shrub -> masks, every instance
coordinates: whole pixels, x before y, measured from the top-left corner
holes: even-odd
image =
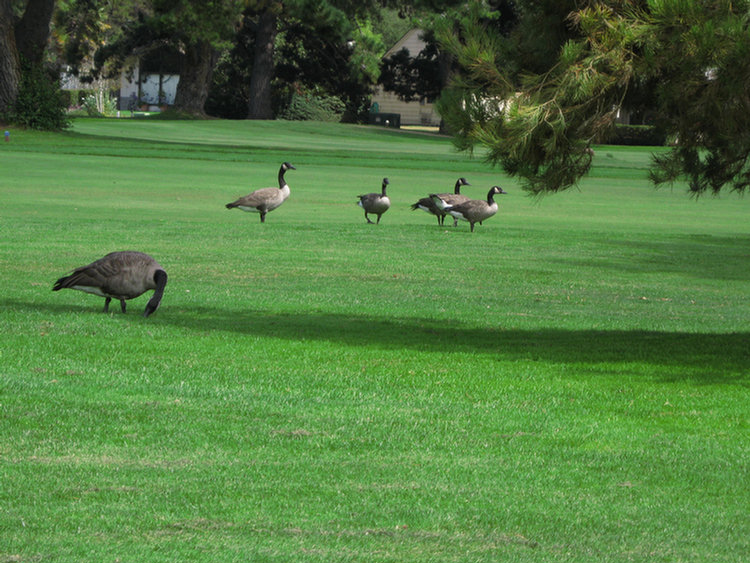
[[[8,117],[9,121],[31,129],[57,131],[67,128],[70,124],[67,114],[67,100],[60,87],[59,76],[47,70],[41,65],[33,65],[23,62],[17,98]]]
[[[280,118],[290,120],[310,120],[334,122],[339,122],[346,108],[344,102],[338,98],[333,96],[310,94],[296,92],[292,94],[289,105],[283,110],[279,116]]]
[[[109,94],[103,90],[98,90],[87,96],[84,100],[82,104],[89,116],[111,116],[116,114],[117,108],[117,104],[115,99],[109,96]]]
[[[63,90],[62,92],[66,105],[70,108],[75,108],[82,107],[86,98],[96,92],[92,89],[72,89],[70,90]]]

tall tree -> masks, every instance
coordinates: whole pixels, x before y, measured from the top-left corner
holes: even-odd
[[[15,37],[15,29],[13,23],[13,12],[10,0],[0,0],[0,115],[7,113],[13,105],[17,97],[20,77],[20,62]]]
[[[153,27],[163,38],[180,52],[180,76],[175,97],[175,108],[193,114],[203,114],[214,67],[218,59],[218,47],[227,44],[240,20],[243,2],[239,0],[217,0],[210,2],[194,2],[190,0],[154,0]]]
[[[271,85],[276,72],[276,40],[279,33],[293,28],[297,31],[319,28],[318,43],[326,48],[316,50],[321,55],[332,46],[340,51],[344,50],[348,32],[351,28],[351,20],[365,13],[369,3],[365,0],[358,3],[345,0],[253,0],[247,13],[255,32],[253,67],[250,84],[248,114],[249,119],[269,119],[273,117],[272,89]],[[294,39],[309,44],[310,35],[304,35]],[[337,25],[329,25],[334,20]]]
[[[8,0],[0,0],[0,113],[6,113],[11,110],[18,94],[19,84],[21,77],[21,67],[22,59],[25,64],[32,66],[42,64],[49,34],[49,27],[54,5],[54,0],[27,0],[21,19],[15,21],[12,3]]]
[[[138,0],[128,4],[130,15],[129,21],[122,26],[122,30],[97,50],[95,58],[100,71],[109,62],[108,72],[118,72],[133,55],[144,56],[165,49],[177,54],[180,66],[179,70],[180,78],[175,96],[175,108],[190,114],[203,115],[213,70],[217,60],[219,48],[227,46],[239,22],[244,0],[217,0],[210,2],[193,2],[189,0]],[[80,4],[101,3],[103,0],[73,0]],[[123,15],[118,11],[117,19]]]
[[[330,51],[329,46],[338,45],[340,52],[338,56],[343,57],[344,44],[354,45],[354,51],[347,55],[352,63],[350,71],[342,75],[339,70],[334,77],[349,83],[341,87],[351,93],[364,83],[370,88],[379,74],[372,51],[372,34],[360,24],[369,20],[383,8],[397,9],[405,17],[424,11],[439,12],[450,6],[458,4],[464,0],[250,0],[249,5],[257,31],[255,46],[255,58],[250,87],[249,117],[263,119],[272,117],[271,83],[277,67],[273,64],[276,45],[274,40],[282,28],[279,24],[296,19],[302,20],[307,27],[319,25],[328,32],[319,35],[319,42],[328,44],[324,51]],[[325,21],[333,16],[334,12],[340,15],[339,26],[327,27]],[[355,23],[351,38],[355,42],[347,41],[345,35],[351,28]],[[347,105],[354,105],[350,99]],[[361,84],[354,84],[358,79]],[[356,68],[363,69],[360,73]]]
[[[16,44],[20,55],[25,58],[28,63],[33,65],[42,63],[50,30],[50,24],[56,0],[29,0],[22,17],[15,25]]]
[[[284,2],[273,0],[260,0],[251,7],[251,13],[256,16],[254,22],[255,36],[253,64],[249,90],[248,119],[273,119],[273,114],[271,86],[274,72],[274,58],[275,42],[278,31],[278,18],[284,7]],[[247,21],[253,21],[250,17]]]
[[[696,3],[679,0],[582,0],[573,2],[569,14],[551,19],[546,29],[562,30],[563,44],[551,62],[537,69],[522,59],[520,49],[492,23],[473,16],[463,22],[459,33],[443,33],[443,46],[455,54],[463,70],[441,100],[442,115],[450,121],[458,147],[469,149],[481,144],[489,149],[488,159],[523,179],[525,188],[533,193],[555,192],[573,186],[591,168],[590,144],[606,139],[614,125],[617,112],[645,83],[656,89],[655,103],[660,127],[678,142],[669,154],[655,158],[651,176],[656,185],[686,177],[692,193],[717,193],[726,187],[743,192],[750,186],[750,99],[747,86],[750,73],[750,1],[708,0]],[[517,1],[522,28],[542,1]]]

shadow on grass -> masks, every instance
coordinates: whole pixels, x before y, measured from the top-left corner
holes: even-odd
[[[415,318],[390,318],[307,312],[282,314],[259,311],[230,311],[202,307],[195,310],[166,312],[157,322],[202,331],[222,331],[268,338],[332,342],[352,347],[379,348],[389,350],[413,350],[439,354],[447,352],[496,356],[498,360],[541,361],[557,363],[614,364],[635,363],[686,369],[680,378],[696,379],[705,383],[750,381],[750,332],[715,334],[634,330],[508,329],[464,326],[458,323],[444,320]]]
[[[718,334],[635,330],[610,330],[545,328],[539,329],[511,329],[466,326],[446,320],[422,318],[386,318],[374,316],[345,315],[320,312],[281,313],[253,310],[233,311],[211,307],[175,308],[164,307],[148,319],[141,318],[142,308],[132,303],[125,317],[117,309],[112,318],[155,325],[171,326],[187,331],[195,331],[197,335],[218,331],[259,337],[298,341],[323,341],[353,347],[375,348],[389,350],[412,350],[437,354],[449,352],[495,356],[498,360],[531,362],[538,361],[566,364],[612,364],[607,370],[628,372],[627,363],[654,365],[677,369],[674,379],[690,379],[703,383],[748,383],[750,372],[750,332]],[[42,311],[53,314],[103,315],[100,308],[59,303],[27,303],[10,300],[0,302],[3,310]]]
[[[736,281],[744,281],[748,279],[748,260],[750,249],[750,237],[744,236],[731,237],[693,235],[673,237],[669,240],[653,241],[614,240],[608,243],[621,251],[621,259],[613,259],[613,256],[593,257],[586,259],[568,257],[550,260],[565,266],[594,267],[598,269],[615,269],[619,273],[625,272],[638,273],[676,273],[700,279]]]

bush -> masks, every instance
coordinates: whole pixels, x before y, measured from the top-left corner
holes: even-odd
[[[339,122],[346,108],[344,102],[337,97],[324,95],[307,94],[295,92],[292,95],[288,106],[283,110],[279,116],[281,119],[294,120],[310,120],[334,122]]]
[[[17,98],[8,117],[9,121],[31,129],[57,131],[67,128],[70,124],[67,114],[67,96],[63,95],[58,76],[48,71],[41,65],[33,65],[25,63],[22,66],[21,77]]]
[[[640,146],[664,146],[666,143],[666,135],[653,126],[643,125],[616,125],[614,134],[608,141],[609,144],[619,145]]]
[[[75,108],[82,107],[86,98],[94,94],[96,90],[90,89],[73,89],[71,90],[63,90],[62,92],[66,105],[70,108]]]
[[[116,114],[117,110],[117,104],[116,100],[103,90],[98,90],[87,96],[83,102],[83,106],[89,116],[97,117],[102,116],[112,116]]]

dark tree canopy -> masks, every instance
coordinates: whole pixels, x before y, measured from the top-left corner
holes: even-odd
[[[434,100],[439,97],[442,87],[439,52],[435,43],[428,43],[423,51],[413,58],[405,48],[382,60],[379,82],[386,90],[396,93],[399,98],[407,102],[422,99]]]

